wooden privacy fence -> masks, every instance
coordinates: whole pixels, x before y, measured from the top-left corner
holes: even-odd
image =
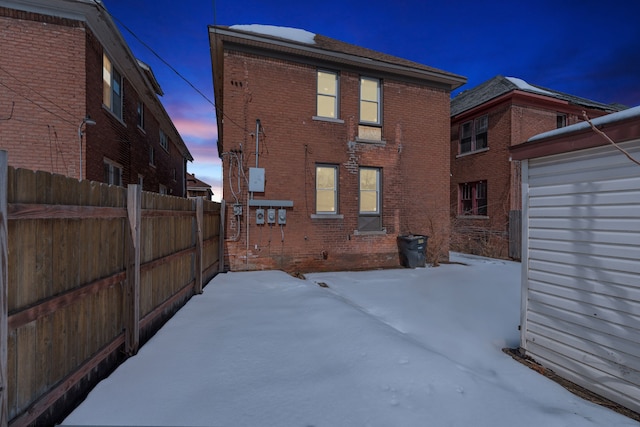
[[[186,199],[143,192],[137,184],[124,188],[45,173],[7,167],[6,153],[0,151],[0,285],[0,411],[0,427],[54,423],[73,406],[75,402],[126,358],[136,353],[140,344],[144,342],[193,295],[202,292],[203,285],[217,273],[222,260],[220,218],[220,204],[200,199]]]

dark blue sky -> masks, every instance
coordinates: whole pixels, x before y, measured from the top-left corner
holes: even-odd
[[[533,84],[606,103],[620,103],[630,106],[640,105],[640,2],[636,0],[581,0],[540,0],[531,2],[460,0],[419,1],[413,0],[369,1],[330,0],[311,2],[296,0],[257,1],[253,0],[102,0],[111,14],[125,25],[212,101],[213,94],[207,25],[262,24],[299,28],[417,62],[467,77],[468,83],[457,91],[471,88],[499,74],[521,78]],[[214,108],[123,28],[122,33],[136,56],[150,65],[165,93],[163,102],[195,158],[195,162],[189,165],[189,171],[211,184],[219,196],[220,166],[215,146],[216,136]]]

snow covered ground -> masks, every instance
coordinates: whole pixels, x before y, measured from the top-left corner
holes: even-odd
[[[195,296],[150,342],[93,390],[85,401],[64,421],[64,425],[213,426],[318,426],[438,426],[522,426],[639,426],[637,422],[576,397],[562,387],[517,362],[500,351],[504,347],[519,346],[520,264],[452,253],[452,261],[466,263],[429,268],[310,274],[303,281],[277,271],[230,273],[218,275],[200,296]]]

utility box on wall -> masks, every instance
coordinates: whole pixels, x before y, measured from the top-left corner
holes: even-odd
[[[249,168],[249,192],[265,192],[265,168]]]

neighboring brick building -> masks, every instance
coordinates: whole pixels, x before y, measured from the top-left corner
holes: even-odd
[[[223,197],[227,207],[225,260],[230,270],[281,269],[294,272],[394,267],[399,265],[397,236],[412,233],[429,235],[428,247],[430,260],[449,257],[449,132],[450,92],[467,81],[460,76],[300,30],[265,26],[209,27],[219,134],[218,147],[223,163],[224,190]]]
[[[208,200],[212,200],[213,193],[210,185],[199,179],[195,177],[195,174],[187,173],[187,197],[202,197]]]
[[[149,67],[136,60],[110,16],[100,2],[53,0],[6,0],[0,6],[0,148],[8,151],[9,165],[61,174],[73,177],[122,185],[142,182],[144,190],[186,196],[186,162],[193,159],[159,99],[162,92]]]
[[[509,148],[537,134],[581,121],[584,110],[591,119],[626,108],[620,105],[609,105],[528,84],[519,78],[497,76],[482,84],[459,94],[451,101],[451,187],[452,249],[467,252],[495,257],[520,259],[521,195],[520,163],[510,161]]]

